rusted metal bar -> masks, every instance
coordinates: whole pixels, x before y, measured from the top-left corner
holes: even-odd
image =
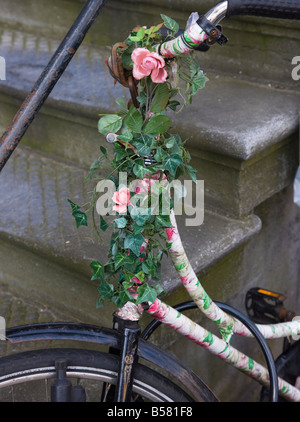
[[[88,0],[64,39],[59,46],[30,92],[26,98],[7,129],[1,138],[0,143],[0,172],[19,143],[39,110],[49,95],[74,55],[84,38],[89,29],[97,17],[107,0]]]

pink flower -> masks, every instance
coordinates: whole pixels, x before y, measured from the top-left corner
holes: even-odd
[[[153,82],[158,83],[164,83],[167,77],[167,73],[165,69],[162,68],[166,65],[164,59],[155,52],[151,52],[145,48],[136,48],[132,53],[131,57],[133,61],[133,75],[135,79],[139,80],[151,74],[151,78]]]
[[[135,284],[128,288],[128,290],[134,299],[137,299],[138,295],[138,289],[141,284],[142,284],[138,278],[134,276],[130,281]]]
[[[148,311],[148,312],[152,313],[156,313],[159,309],[160,305],[160,301],[157,299],[155,299],[155,300],[150,307]]]
[[[156,191],[155,195],[158,194],[158,190],[161,186],[166,188],[168,184],[168,181],[164,173],[161,178],[160,172],[157,173],[153,174],[148,174],[145,176],[150,176],[142,179],[137,179],[136,182],[135,189],[135,193],[139,195],[140,205],[141,207],[148,199],[148,197],[151,192],[152,195]],[[155,191],[155,185],[157,189]]]
[[[172,241],[172,239],[175,233],[175,229],[173,228],[166,228],[165,230],[169,241]]]
[[[123,186],[120,190],[115,192],[112,198],[113,201],[117,204],[119,205],[113,205],[113,210],[119,213],[124,213],[127,211],[127,207],[130,202],[130,192],[128,188]]]
[[[143,245],[140,249],[140,253],[145,253],[143,254],[147,255],[147,251],[145,247]],[[146,258],[140,258],[140,261],[142,261],[146,260]]]
[[[137,193],[145,193],[148,197],[148,193],[153,192],[153,187],[158,180],[161,183],[163,187],[166,187],[168,183],[167,179],[165,174],[162,175],[162,178],[160,172],[153,174],[147,174],[145,175],[150,177],[145,177],[145,178],[137,180],[137,185],[135,191]]]

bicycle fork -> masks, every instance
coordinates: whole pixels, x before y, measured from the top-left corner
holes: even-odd
[[[141,331],[138,321],[133,321],[122,318],[114,313],[113,328],[122,334],[122,341],[120,349],[110,348],[110,353],[116,354],[120,356],[120,362],[118,370],[118,374],[117,383],[115,387],[107,384],[103,386],[102,397],[102,401],[125,402],[130,402],[132,395],[132,388],[135,365],[138,359],[137,356],[138,343]]]

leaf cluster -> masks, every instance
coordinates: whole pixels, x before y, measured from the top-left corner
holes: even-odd
[[[135,108],[132,104],[128,109],[124,98],[118,98],[116,102],[120,109],[114,114],[102,115],[98,122],[98,132],[105,136],[110,133],[115,133],[119,142],[113,143],[113,157],[110,161],[106,148],[100,146],[100,155],[91,165],[87,179],[97,179],[98,172],[105,163],[109,163],[110,173],[105,176],[114,181],[117,190],[119,189],[117,172],[127,172],[129,184],[135,180],[151,179],[153,177],[162,181],[165,176],[168,183],[186,174],[196,183],[196,171],[189,163],[191,158],[180,136],[171,132],[171,121],[167,111],[176,111],[180,104],[179,97],[184,98],[180,91],[181,89],[169,79],[163,83],[154,83],[149,76],[140,81],[140,88],[138,97],[139,107]],[[93,271],[92,280],[100,280],[98,306],[102,306],[107,299],[121,307],[129,300],[137,304],[145,302],[153,302],[158,295],[164,293],[160,284],[161,274],[161,264],[163,256],[168,254],[168,243],[165,230],[172,227],[169,214],[165,215],[161,211],[163,199],[170,196],[170,192],[163,183],[158,183],[156,190],[140,197],[135,205],[129,204],[125,214],[117,214],[111,222],[102,214],[97,222],[95,216],[95,201],[97,197],[94,190],[88,209],[92,210],[94,227],[99,231],[105,231],[110,228],[112,232],[106,264],[95,260],[90,264]],[[120,52],[124,68],[131,70],[133,65],[131,55],[134,49],[140,47],[155,51],[156,46],[161,40],[160,30],[164,24],[170,39],[178,32],[179,26],[174,20],[162,14],[163,23],[149,28],[140,28],[131,32],[126,41],[128,47]],[[166,60],[166,68],[172,67],[176,59],[178,76],[185,82],[185,92],[189,104],[198,90],[203,88],[207,79],[192,54],[186,57],[178,57],[171,62]],[[69,200],[77,228],[88,224],[87,212],[84,208]],[[155,193],[157,201],[154,208],[152,198]],[[173,206],[172,197],[169,205]],[[150,166],[146,159],[152,163]]]

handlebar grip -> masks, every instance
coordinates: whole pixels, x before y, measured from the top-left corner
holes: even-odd
[[[162,38],[162,42],[165,42],[170,34],[168,29],[164,27],[162,27],[161,29],[160,27],[159,33],[161,34]],[[194,47],[194,50],[205,52],[209,50],[210,46],[205,43],[200,43],[198,46]],[[179,30],[174,36],[175,38],[180,36],[184,34],[184,30],[180,29]]]
[[[300,20],[300,0],[228,0],[228,4],[226,16],[228,18],[232,16],[243,15],[251,15],[265,17],[284,19],[291,19]]]

